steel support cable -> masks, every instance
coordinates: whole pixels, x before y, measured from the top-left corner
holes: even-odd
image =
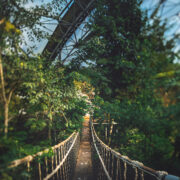
[[[123,156],[119,153],[115,151],[101,141],[97,135],[93,125],[92,120],[90,121],[91,127],[91,131],[93,142],[94,145],[97,153],[99,157],[105,172],[107,176],[108,180],[109,180],[113,179],[111,178],[108,171],[107,170],[101,157],[95,142],[95,137],[96,139],[96,141],[108,151],[118,159],[122,160],[124,164],[125,162],[133,167],[138,169],[145,173],[146,173],[154,177],[158,180],[162,180],[168,173],[163,171],[157,171],[147,167],[143,165],[144,164],[137,161],[134,161],[130,159],[126,156]]]
[[[67,158],[75,144],[79,135],[79,132],[78,132],[75,137],[69,149],[64,157],[59,165],[49,174],[44,178],[43,179],[43,180],[47,180],[53,176],[59,169],[63,164]]]
[[[68,4],[66,1],[67,4],[62,11],[59,16],[59,20],[63,14],[69,7],[74,0],[70,0]]]

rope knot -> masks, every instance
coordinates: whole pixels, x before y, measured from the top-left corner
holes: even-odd
[[[157,171],[157,174],[160,179],[161,179],[166,175],[167,175],[169,174],[165,171]]]
[[[141,167],[145,165],[143,163],[138,161],[132,160],[132,165],[137,167]]]
[[[128,156],[121,155],[123,156],[120,156],[124,159],[130,160]]]

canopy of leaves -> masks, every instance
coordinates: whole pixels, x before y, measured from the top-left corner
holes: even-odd
[[[96,8],[93,13],[89,27],[92,32],[91,38],[87,41],[81,44],[81,48],[78,53],[77,61],[87,63],[88,67],[84,69],[80,68],[82,73],[90,77],[95,89],[97,97],[94,99],[95,107],[94,116],[101,124],[104,120],[111,124],[106,128],[103,124],[97,127],[100,136],[112,147],[131,158],[144,162],[147,165],[157,169],[169,170],[173,174],[179,175],[180,157],[180,152],[177,146],[179,146],[179,134],[180,128],[179,123],[178,112],[180,111],[179,107],[179,77],[178,73],[180,68],[179,64],[175,64],[174,60],[179,58],[179,52],[174,52],[175,42],[180,35],[177,35],[171,39],[166,39],[165,32],[170,29],[164,21],[163,24],[158,16],[154,12],[153,19],[149,19],[146,12],[142,11],[140,5],[142,1],[134,0],[130,1],[106,0],[99,0],[96,4]],[[118,125],[111,125],[114,120]],[[109,132],[106,138],[105,131]]]
[[[47,31],[43,31],[42,18],[50,18],[58,20],[58,14],[63,5],[63,1],[54,1],[41,5],[36,5],[28,9],[26,5],[32,1],[11,0],[7,1],[1,0],[0,5],[0,155],[0,178],[11,178],[5,172],[4,167],[11,161],[25,156],[31,154],[58,143],[68,137],[74,131],[80,130],[82,122],[88,106],[86,102],[86,98],[81,95],[81,86],[77,86],[77,83],[82,84],[86,81],[84,77],[77,72],[69,71],[68,65],[59,67],[53,64],[47,66],[48,59],[33,53],[35,47],[26,47],[26,40],[28,36],[28,41],[34,42],[43,38],[47,38]],[[87,93],[90,90],[83,88]],[[22,36],[26,33],[26,39]]]

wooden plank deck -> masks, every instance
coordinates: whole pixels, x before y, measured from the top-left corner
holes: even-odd
[[[89,116],[85,116],[85,119],[83,124],[82,135],[79,151],[78,156],[76,167],[75,171],[74,180],[92,180],[93,178],[92,164],[91,155],[90,135],[89,118]]]

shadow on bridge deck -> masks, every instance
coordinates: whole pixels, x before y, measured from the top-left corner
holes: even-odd
[[[89,116],[85,116],[85,119],[83,125],[81,141],[79,150],[77,162],[75,172],[74,179],[72,180],[92,180],[93,178],[92,164],[91,155],[90,135],[89,118]]]

